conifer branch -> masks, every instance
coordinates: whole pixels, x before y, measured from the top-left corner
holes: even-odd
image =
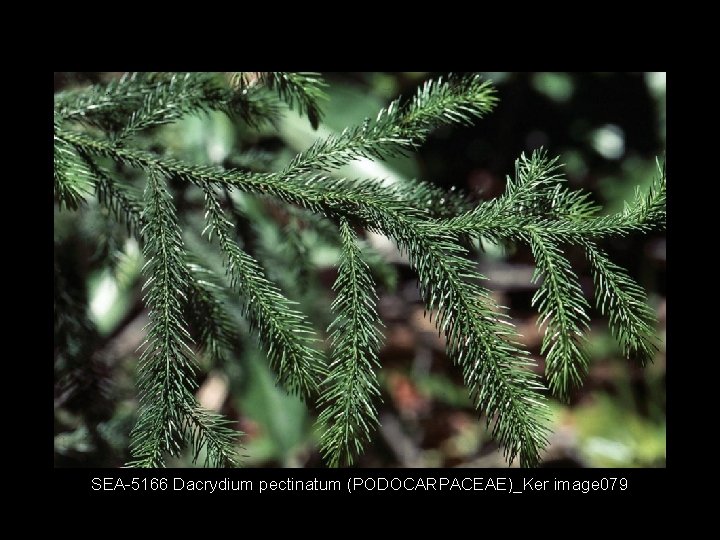
[[[608,314],[610,331],[620,343],[624,354],[628,358],[637,358],[643,366],[652,361],[657,350],[657,339],[654,329],[656,319],[654,314],[648,306],[645,292],[624,270],[609,259],[607,254],[590,241],[583,242],[588,260],[590,261],[596,288],[595,300],[598,307],[604,315]]]
[[[196,258],[188,255],[186,259],[186,266],[192,278],[190,283],[186,313],[188,321],[196,331],[198,345],[207,353],[216,365],[222,365],[228,361],[229,355],[238,341],[236,325],[227,310],[227,303],[225,299],[225,290],[219,278],[210,270],[199,263]]]
[[[191,326],[197,330],[198,345],[218,364],[223,364],[236,339],[233,320],[227,312],[223,284],[214,272],[200,264],[195,256],[186,252],[184,259],[187,270],[192,279],[188,280],[184,310]],[[143,239],[140,232],[144,226],[142,210],[142,203],[129,188],[117,182],[85,154],[81,154],[93,175],[99,202],[115,215],[118,220],[124,220],[129,228],[129,235],[134,233],[138,241],[142,243]]]
[[[278,175],[284,179],[306,173],[321,171],[327,172],[341,167],[354,160],[364,158],[375,158],[382,159],[407,153],[423,142],[432,130],[447,124],[468,124],[473,119],[482,118],[494,108],[496,101],[494,88],[477,75],[461,77],[450,77],[446,82],[426,83],[409,106],[401,107],[399,99],[394,101],[387,107],[381,110],[374,121],[367,119],[361,125],[343,130],[340,134],[328,137],[315,143],[307,150],[297,155],[289,165]]]
[[[241,464],[235,447],[237,439],[242,433],[230,427],[232,423],[221,415],[197,406],[187,411],[185,418],[185,428],[190,444],[194,451],[192,461],[196,464],[203,450],[205,454],[204,465],[217,468],[226,467],[237,467]]]
[[[292,309],[292,303],[284,297],[276,286],[265,278],[259,265],[232,240],[229,231],[231,226],[209,185],[204,186],[207,214],[207,229],[210,239],[214,233],[217,237],[219,245],[225,256],[232,286],[240,294],[245,305],[245,310],[252,327],[256,329],[270,360],[271,367],[277,374],[280,381],[291,391],[303,397],[314,395],[325,375],[325,367],[322,357],[311,345],[314,333],[302,314]]]
[[[191,339],[182,316],[182,292],[191,279],[182,260],[183,245],[170,196],[159,175],[149,174],[145,193],[146,208],[143,217],[146,224],[141,232],[145,240],[143,252],[147,261],[143,269],[147,276],[145,301],[149,309],[149,325],[146,348],[140,359],[139,385],[140,391],[140,409],[138,421],[132,433],[131,449],[133,457],[132,466],[158,467],[163,465],[165,453],[175,457],[180,454],[190,422],[198,431],[190,431],[190,439],[197,452],[204,443],[208,448],[208,460],[216,464],[221,455],[233,462],[234,450],[222,424],[210,420],[199,412],[193,393],[196,386],[194,376],[196,368],[190,347]]]
[[[543,279],[531,302],[540,311],[539,327],[547,323],[540,354],[546,354],[546,373],[551,389],[555,395],[563,399],[568,400],[573,386],[579,386],[587,370],[588,360],[584,347],[585,339],[584,333],[588,330],[589,318],[586,311],[589,307],[582,293],[577,277],[572,270],[569,263],[557,245],[549,237],[531,232],[529,240],[537,266],[533,281]]]
[[[540,234],[550,236],[559,242],[578,245],[585,239],[597,239],[613,236],[624,236],[633,232],[641,232],[665,227],[666,178],[664,167],[659,165],[659,173],[646,193],[637,190],[633,201],[626,205],[624,211],[608,216],[596,216],[598,208],[590,202],[587,194],[580,191],[571,192],[561,187],[562,178],[555,174],[557,160],[548,160],[544,151],[537,151],[528,159],[522,156],[518,163],[515,183],[508,178],[508,190],[502,198],[482,204],[470,212],[445,220],[438,220],[434,225],[452,233],[508,239],[520,239],[529,234]]]
[[[120,141],[142,130],[174,122],[191,113],[202,112],[207,112],[214,109],[223,109],[227,107],[231,94],[219,85],[215,77],[209,74],[185,73],[172,75],[145,95],[143,100],[139,107],[131,113],[124,126],[115,136],[115,141]]]
[[[277,100],[259,85],[248,87],[237,91],[224,85],[217,75],[210,73],[154,73],[142,74],[132,73],[106,85],[96,85],[88,89],[66,93],[55,97],[55,113],[60,121],[78,121],[104,130],[119,142],[125,138],[144,129],[174,122],[191,113],[219,110],[231,115],[235,114],[252,126],[257,126],[264,122],[274,122],[280,114]]]
[[[95,192],[99,203],[113,213],[118,221],[124,221],[128,229],[128,235],[137,235],[140,242],[139,232],[144,226],[142,210],[143,206],[140,198],[131,187],[115,181],[109,173],[95,162],[90,155],[80,148],[78,152],[91,174],[95,185]]]
[[[382,205],[401,202],[403,208],[413,208],[412,201],[407,201],[409,187],[397,189],[373,181],[337,179],[322,175],[304,175],[288,177],[271,173],[252,173],[236,170],[227,170],[217,166],[188,164],[171,158],[160,157],[146,151],[116,146],[110,141],[104,140],[67,130],[61,130],[60,137],[83,151],[111,158],[129,166],[188,181],[202,188],[206,184],[235,188],[245,192],[273,196],[287,203],[300,205],[314,212],[343,212],[353,208],[362,207],[367,200]]]
[[[92,189],[89,179],[89,173],[82,163],[78,161],[71,145],[57,137],[59,127],[56,123],[55,128],[54,161],[54,197],[60,208],[65,207],[74,211],[84,204],[86,197],[90,194]]]
[[[587,304],[574,274],[558,246],[558,242],[580,244],[585,247],[594,269],[597,282],[603,276],[599,299],[608,297],[606,287],[622,283],[629,288],[621,300],[615,293],[610,297],[619,302],[626,331],[631,332],[629,340],[644,360],[652,353],[647,340],[652,333],[646,323],[650,315],[640,291],[626,275],[622,277],[606,264],[610,261],[586,238],[591,236],[587,223],[594,232],[619,234],[656,225],[664,218],[664,177],[662,173],[647,195],[637,193],[634,202],[620,214],[608,217],[596,217],[598,208],[589,202],[587,194],[580,191],[570,192],[561,185],[562,178],[556,175],[556,160],[548,160],[544,151],[534,152],[530,159],[523,157],[517,162],[515,180],[508,178],[506,194],[463,215],[446,221],[440,225],[451,230],[487,236],[497,240],[515,240],[529,243],[538,265],[534,280],[544,278],[532,302],[538,306],[541,314],[538,324],[548,323],[541,352],[546,354],[546,373],[553,393],[566,400],[573,385],[579,385],[587,368],[587,356],[583,348],[583,334],[588,328]],[[613,332],[621,336],[615,310],[612,322]],[[630,354],[627,334],[619,338],[626,352]],[[643,313],[637,312],[638,306],[643,306]]]
[[[139,106],[147,96],[156,91],[158,83],[162,81],[163,75],[156,73],[127,73],[119,79],[111,81],[104,85],[100,84],[86,88],[62,92],[55,96],[54,107],[56,115],[63,120],[82,121],[95,126],[102,127],[106,125],[116,128],[127,118],[128,112]]]
[[[493,302],[488,291],[477,284],[481,278],[455,239],[446,235],[434,233],[401,212],[387,213],[383,208],[371,213],[375,220],[367,220],[367,226],[390,232],[401,248],[407,252],[412,266],[418,272],[421,293],[429,311],[435,315],[435,326],[446,335],[448,353],[462,368],[464,380],[476,407],[485,412],[494,437],[504,446],[504,454],[510,463],[519,455],[521,467],[536,466],[541,450],[546,446],[548,412],[540,391],[545,389],[538,378],[530,369],[534,364],[516,342],[516,335],[508,319]],[[381,225],[373,227],[373,222]]]
[[[342,245],[342,255],[337,277],[333,288],[338,294],[331,308],[336,317],[328,330],[332,338],[333,358],[320,402],[322,409],[317,422],[324,426],[321,442],[321,452],[330,466],[351,465],[356,455],[361,453],[364,445],[378,424],[377,410],[372,401],[380,396],[376,373],[379,368],[378,354],[381,336],[378,327],[381,323],[375,307],[377,299],[369,268],[362,260],[355,236],[347,220],[343,218],[340,222],[340,233]]]
[[[296,108],[299,113],[307,115],[313,129],[317,129],[322,118],[322,113],[319,102],[328,98],[324,91],[326,84],[319,74],[315,73],[270,72],[261,74],[261,78],[268,87],[277,91],[279,97],[289,104],[291,108]]]

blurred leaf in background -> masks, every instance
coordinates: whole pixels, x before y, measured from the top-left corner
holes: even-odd
[[[275,385],[275,377],[269,370],[262,354],[257,349],[248,351],[244,360],[247,365],[246,378],[244,382],[244,390],[237,398],[237,408],[245,414],[248,421],[256,424],[256,429],[250,428],[251,436],[246,444],[247,465],[260,465],[269,461],[285,467],[301,466],[300,454],[307,454],[312,437],[312,419],[302,401],[295,396],[288,395]]]

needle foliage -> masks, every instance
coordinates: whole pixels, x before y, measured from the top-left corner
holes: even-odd
[[[132,433],[130,466],[159,467],[188,448],[209,467],[238,465],[239,434],[220,415],[202,409],[195,400],[197,357],[202,351],[221,366],[231,360],[239,328],[227,311],[228,302],[239,302],[248,327],[257,337],[280,386],[320,406],[321,455],[330,466],[351,465],[378,426],[378,351],[383,343],[373,268],[379,264],[377,254],[357,235],[360,230],[374,231],[392,239],[411,262],[429,318],[446,338],[448,353],[459,369],[475,406],[486,418],[508,461],[531,467],[538,464],[548,437],[547,393],[566,400],[574,387],[581,385],[589,364],[585,346],[589,305],[563,250],[576,245],[586,253],[596,282],[595,300],[628,357],[651,362],[656,347],[653,316],[642,289],[599,246],[608,237],[642,233],[665,226],[665,171],[661,165],[651,189],[637,194],[618,215],[602,215],[586,194],[567,188],[556,161],[542,151],[520,156],[503,196],[477,204],[421,181],[390,185],[375,178],[340,178],[334,172],[356,159],[384,159],[413,152],[438,126],[472,124],[491,112],[498,99],[491,83],[476,75],[451,76],[427,82],[410,99],[393,101],[374,117],[315,143],[278,171],[254,170],[252,155],[237,159],[248,166],[202,165],[176,154],[153,138],[154,129],[189,116],[219,110],[252,129],[278,120],[284,103],[307,117],[314,129],[321,122],[325,83],[316,73],[133,73],[107,84],[56,93],[54,112],[54,194],[59,211],[83,211],[93,197],[143,247],[144,302],[150,318],[138,370],[139,411]],[[232,198],[235,193],[280,205],[291,219],[280,229],[301,270],[304,258],[299,222],[338,243],[340,256],[329,325],[330,347],[321,346],[319,335],[266,269],[246,248],[248,226]],[[495,304],[470,248],[473,239],[528,244],[535,259],[537,290],[533,301],[544,327],[545,377],[522,346],[504,308]],[[212,270],[195,241],[186,241],[186,223],[178,194],[191,188],[202,194],[204,247],[219,255],[225,274]],[[80,334],[86,325],[70,321],[71,312],[56,304],[56,328]],[[55,341],[63,356],[72,357],[79,338]],[[64,291],[55,301],[72,306],[80,300]],[[141,180],[142,192],[125,180],[131,173]]]

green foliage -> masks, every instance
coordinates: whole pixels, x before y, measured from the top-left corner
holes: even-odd
[[[54,154],[54,187],[55,199],[61,207],[65,207],[74,210],[80,207],[84,202],[85,198],[92,190],[88,172],[79,160],[77,155],[73,153],[71,145],[55,137]],[[55,128],[59,127],[56,122]]]
[[[610,328],[613,334],[620,342],[625,356],[637,358],[644,366],[651,361],[657,349],[655,333],[653,327],[655,323],[655,316],[647,305],[645,293],[622,268],[611,261],[605,253],[589,240],[583,243],[592,268],[596,287],[596,302],[603,314],[608,314]]]
[[[220,247],[226,258],[227,269],[231,279],[231,285],[244,297],[245,313],[251,324],[252,328],[256,329],[270,360],[271,366],[277,373],[281,382],[292,392],[296,392],[305,398],[314,395],[325,374],[323,358],[311,346],[313,331],[302,314],[292,309],[290,302],[282,294],[279,289],[264,277],[261,267],[232,240],[228,231],[230,225],[209,185],[205,185],[205,192],[209,235],[215,233],[219,240]]]
[[[588,303],[583,296],[576,276],[562,250],[562,245],[578,245],[584,247],[595,276],[597,303],[603,313],[609,313],[611,330],[621,342],[627,356],[637,356],[644,363],[652,359],[654,351],[653,315],[645,302],[645,294],[623,270],[609,260],[605,254],[595,246],[592,239],[665,227],[665,170],[659,166],[659,174],[646,195],[637,190],[635,198],[622,212],[608,216],[597,217],[598,208],[589,202],[588,194],[568,191],[563,184],[563,178],[557,174],[556,160],[548,160],[544,152],[535,152],[529,159],[524,156],[517,162],[515,179],[508,178],[506,194],[459,216],[451,218],[440,225],[458,233],[501,241],[517,241],[529,244],[537,263],[535,278],[542,281],[533,301],[540,313],[539,324],[547,323],[542,349],[546,356],[546,376],[556,397],[567,399],[573,387],[581,384],[588,362],[584,344],[589,318],[587,314]]]
[[[319,101],[328,99],[322,88],[326,86],[319,74],[313,73],[270,72],[261,75],[267,86],[276,90],[279,96],[291,106],[297,108],[298,112],[307,116],[313,128],[316,130],[322,118],[322,113]]]
[[[546,371],[552,391],[562,397],[568,398],[572,384],[581,384],[582,377],[587,370],[587,356],[583,349],[583,339],[588,327],[589,318],[586,312],[588,304],[583,295],[577,277],[573,272],[568,261],[563,255],[559,246],[548,237],[535,233],[530,233],[530,242],[537,265],[535,279],[542,277],[542,282],[533,299],[533,304],[537,306],[541,315],[538,324],[548,323],[541,350],[546,356]]]
[[[218,416],[196,407],[193,391],[195,387],[193,377],[195,369],[192,351],[189,346],[191,339],[182,316],[182,300],[187,300],[186,289],[193,280],[182,257],[183,243],[171,199],[162,179],[155,173],[149,173],[145,194],[144,228],[141,233],[145,241],[144,254],[147,261],[143,270],[147,277],[145,302],[149,309],[150,321],[146,348],[140,361],[139,385],[141,398],[139,417],[133,433],[132,453],[134,458],[130,465],[157,467],[162,465],[165,453],[175,457],[181,452],[183,439],[189,440],[197,457],[205,445],[207,463],[213,466],[233,465],[236,461],[235,452],[232,442],[235,435]]]
[[[99,200],[143,245],[146,305],[151,319],[139,367],[140,414],[131,435],[132,466],[160,466],[189,446],[195,459],[203,455],[208,466],[236,465],[237,434],[219,414],[202,410],[195,401],[197,355],[204,354],[216,365],[230,369],[240,330],[230,310],[237,303],[250,331],[256,335],[282,388],[320,405],[321,451],[328,465],[352,464],[377,425],[379,326],[374,274],[389,274],[376,254],[357,237],[356,230],[366,229],[390,237],[407,256],[418,277],[420,292],[431,320],[446,338],[448,354],[460,368],[474,406],[483,413],[510,463],[518,456],[522,466],[536,466],[547,443],[549,414],[544,395],[545,387],[528,352],[522,349],[507,314],[493,300],[466,246],[468,237],[529,244],[537,263],[538,290],[533,301],[547,326],[543,343],[549,389],[563,399],[580,383],[589,363],[583,347],[588,305],[563,250],[567,244],[584,248],[595,274],[597,305],[609,315],[610,326],[627,355],[650,361],[654,350],[653,318],[640,287],[595,244],[606,237],[647,231],[665,226],[665,174],[663,168],[648,193],[640,193],[618,214],[601,217],[585,193],[567,190],[556,164],[541,151],[521,157],[502,197],[475,205],[457,192],[447,193],[429,183],[415,181],[393,185],[372,179],[337,178],[333,172],[358,158],[385,159],[413,151],[439,125],[468,125],[490,112],[497,101],[491,84],[472,74],[426,82],[409,101],[394,100],[373,119],[316,142],[278,172],[258,172],[245,155],[242,168],[195,164],[157,149],[145,136],[149,130],[194,114],[218,110],[253,127],[279,117],[279,99],[308,117],[314,129],[322,119],[323,81],[316,73],[188,74],[131,74],[109,84],[61,93],[55,97],[55,198],[60,209],[80,209],[94,187]],[[301,277],[313,271],[303,245],[303,228],[311,227],[327,241],[339,245],[338,273],[333,290],[330,360],[326,360],[311,324],[267,277],[261,256],[256,260],[245,247],[244,216],[232,198],[236,195],[273,200],[284,217],[283,247]],[[179,208],[194,191],[205,211],[204,232],[227,275],[221,275],[183,240],[185,212]],[[80,335],[83,324],[71,324],[57,306],[82,303],[82,299],[56,297],[56,318],[63,332]],[[140,171],[145,183],[142,200],[131,182],[117,180],[115,171]],[[72,356],[67,339],[58,345]]]
[[[381,335],[378,330],[379,318],[375,308],[377,300],[369,267],[362,259],[355,235],[346,219],[342,218],[340,224],[340,232],[342,244],[342,256],[334,288],[338,294],[331,308],[337,317],[331,326],[334,357],[321,401],[325,407],[318,419],[319,423],[326,424],[322,439],[322,451],[331,466],[344,462],[351,465],[354,455],[361,453],[363,440],[369,437],[378,422],[377,412],[372,400],[378,398],[380,394],[375,373],[379,365],[377,354],[381,341]]]

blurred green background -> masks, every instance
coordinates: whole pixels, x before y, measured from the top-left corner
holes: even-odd
[[[344,175],[392,179],[418,178],[463,191],[479,201],[500,195],[519,155],[542,146],[562,160],[569,185],[589,190],[608,213],[618,211],[637,186],[646,187],[656,172],[655,158],[663,158],[665,143],[665,73],[484,73],[495,83],[500,101],[495,111],[471,128],[440,128],[414,156],[383,162],[358,161],[340,171]],[[55,466],[121,466],[127,458],[128,436],[136,409],[134,376],[146,319],[140,295],[142,258],[138,246],[91,200],[84,213],[55,212],[56,259],[73,270],[73,286],[86,293],[88,325],[75,347],[87,349],[92,368],[80,383],[58,374],[55,391]],[[415,466],[506,466],[501,455],[468,400],[458,372],[444,353],[443,342],[424,316],[414,276],[392,245],[379,236],[368,238],[385,257],[372,267],[379,284],[379,308],[387,341],[381,352],[381,427],[358,461],[358,467]],[[548,466],[611,467],[661,467],[665,465],[665,235],[656,233],[605,242],[604,247],[648,291],[650,304],[657,310],[661,347],[653,364],[644,369],[622,358],[601,314],[593,310],[589,345],[592,364],[585,386],[575,392],[569,405],[553,401],[553,433],[544,463]],[[443,74],[421,72],[325,73],[329,87],[323,124],[314,132],[306,120],[289,111],[278,124],[257,130],[234,124],[221,113],[189,118],[151,134],[146,145],[158,142],[186,160],[263,170],[280,168],[315,140],[361,122],[399,95],[410,96],[423,81]],[[321,466],[314,423],[317,411],[278,389],[261,353],[245,328],[234,359],[218,367],[203,359],[198,398],[205,406],[224,412],[243,432],[245,466]],[[263,260],[269,275],[311,318],[321,335],[327,327],[337,249],[317,225],[299,226],[293,215],[280,217],[266,201],[235,194],[238,224],[247,248]],[[477,263],[499,303],[508,306],[526,346],[544,367],[539,352],[541,336],[531,304],[532,255],[522,247],[506,251],[489,244]],[[195,195],[184,186],[174,186],[189,246],[200,246],[196,233],[202,219]],[[109,80],[119,73],[56,73],[55,90]],[[594,294],[589,269],[580,252],[568,251],[589,299]],[[207,263],[222,268],[214,253],[207,252]],[[178,459],[172,465],[189,466],[188,459]]]

